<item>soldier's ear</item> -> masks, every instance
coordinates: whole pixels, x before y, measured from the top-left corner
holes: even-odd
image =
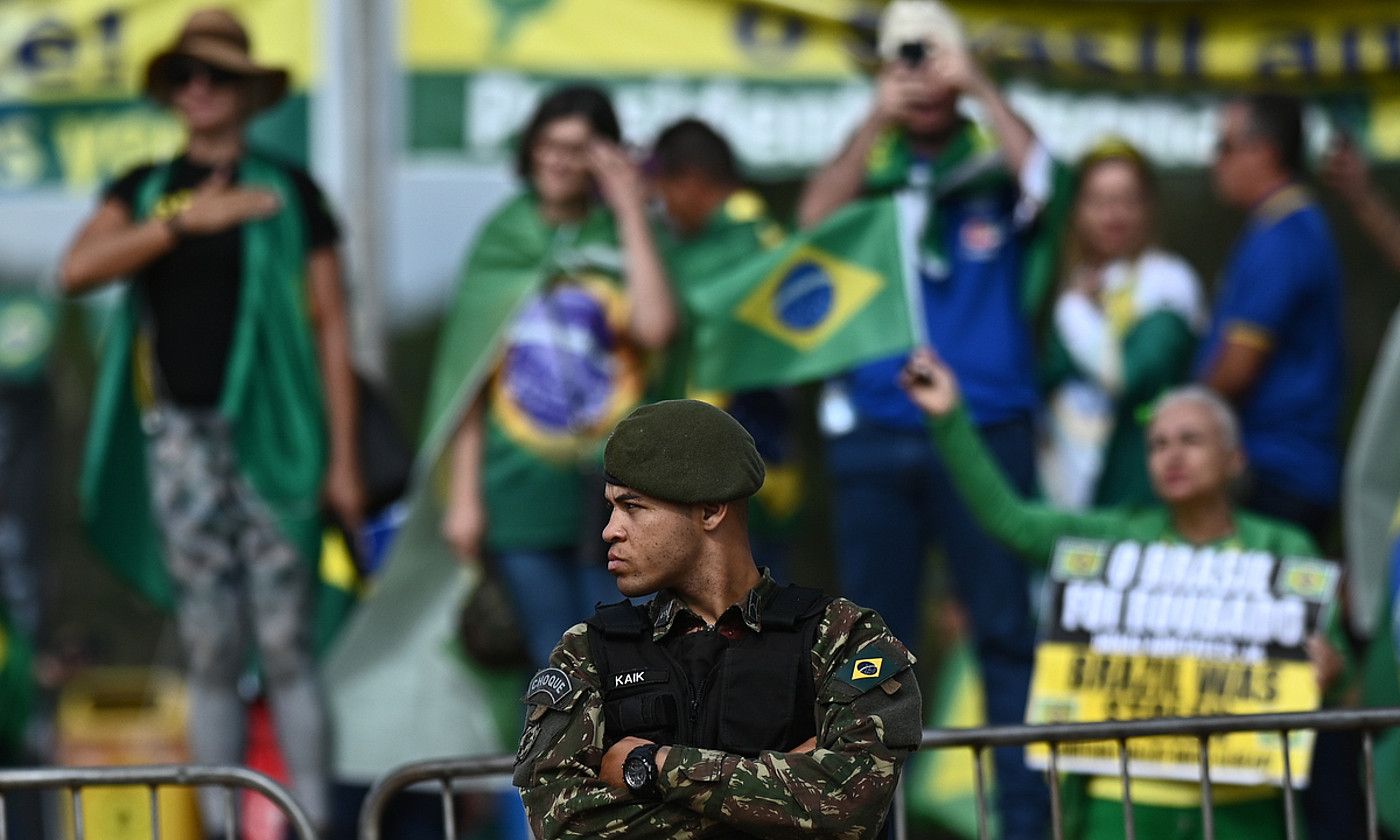
[[[731,515],[731,503],[710,502],[700,504],[701,524],[704,529],[709,532],[715,531]]]

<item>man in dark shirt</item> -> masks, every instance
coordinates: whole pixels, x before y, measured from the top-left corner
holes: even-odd
[[[253,63],[246,31],[227,11],[202,11],[191,16],[175,46],[151,60],[145,86],[151,97],[175,110],[190,135],[186,151],[173,161],[139,168],[116,182],[78,235],[62,266],[62,286],[71,295],[131,276],[105,348],[81,488],[84,516],[94,541],[124,578],[158,601],[174,602],[189,663],[192,758],[206,764],[241,764],[245,714],[237,689],[250,620],[298,800],[315,823],[329,821],[325,715],[310,650],[308,610],[320,544],[321,502],[351,530],[359,524],[363,493],[355,453],[355,398],[335,226],[314,183],[301,171],[248,151],[243,137],[249,119],[285,94],[288,74]],[[207,831],[226,825],[223,792],[211,790],[202,802]]]

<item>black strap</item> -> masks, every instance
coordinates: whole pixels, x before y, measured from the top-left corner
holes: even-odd
[[[763,609],[761,618],[764,630],[793,630],[804,619],[811,615],[819,603],[823,608],[829,599],[821,590],[794,585],[790,585],[777,590]]]
[[[588,620],[589,624],[600,630],[607,638],[641,638],[649,627],[644,620],[644,608],[634,605],[629,599],[617,603],[599,606],[594,616]]]

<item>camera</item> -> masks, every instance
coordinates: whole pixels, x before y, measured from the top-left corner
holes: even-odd
[[[929,56],[931,49],[924,41],[912,41],[900,44],[898,51],[898,58],[910,68],[915,68],[921,65]]]

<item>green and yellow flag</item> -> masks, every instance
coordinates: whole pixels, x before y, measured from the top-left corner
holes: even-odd
[[[696,315],[693,379],[698,388],[735,391],[791,384],[823,378],[864,362],[904,352],[916,344],[911,323],[911,306],[906,275],[906,248],[895,197],[864,200],[843,209],[817,228],[792,236],[784,245],[734,266],[690,295],[689,302]]]

